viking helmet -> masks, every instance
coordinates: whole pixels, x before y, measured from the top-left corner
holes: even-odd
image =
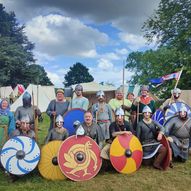
[[[120,107],[121,108],[117,108],[115,112],[115,115],[118,116],[124,116],[124,110]]]
[[[83,86],[80,84],[79,84],[75,86],[75,91],[83,91]]]
[[[25,108],[30,107],[31,107],[31,95],[26,91],[23,96],[22,98],[23,102],[23,107],[27,107]]]
[[[141,91],[149,91],[149,87],[145,85],[144,84],[141,88]]]
[[[152,112],[149,106],[146,105],[143,109],[142,113],[152,113]]]
[[[80,121],[76,120],[76,122],[75,120],[73,124],[74,128],[78,128],[80,125],[81,124]]]
[[[60,115],[59,114],[56,118],[56,123],[64,122],[63,117]]]
[[[181,113],[186,112],[187,114],[188,111],[185,105],[183,103],[180,108],[179,112],[183,112]]]
[[[29,123],[30,121],[30,119],[28,115],[23,115],[25,116],[22,116],[20,121],[23,122]]]
[[[103,97],[101,98],[105,97],[105,95],[103,91],[101,90],[97,92],[96,95],[97,99],[99,97]]]

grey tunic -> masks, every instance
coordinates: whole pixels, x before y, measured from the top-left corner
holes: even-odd
[[[50,119],[50,125],[49,132],[53,127],[54,116],[51,113],[51,112],[56,111],[56,116],[60,115],[63,116],[64,116],[64,114],[68,111],[69,103],[68,101],[60,102],[55,101],[57,100],[52,100],[49,104],[47,109],[46,112],[49,115]]]
[[[105,103],[102,104],[98,103],[97,103],[92,106],[92,113],[94,120],[94,122],[97,118],[97,123],[101,131],[102,135],[105,141],[106,140],[110,138],[109,130],[109,127],[112,121],[113,121],[112,112],[111,106]]]
[[[157,141],[157,136],[159,131],[165,132],[163,131],[165,131],[163,127],[163,126],[160,125],[155,123],[154,121],[150,121],[152,122],[149,124],[145,123],[142,119],[138,124],[136,130],[136,134],[142,145],[146,145],[148,144],[151,146],[143,146],[143,152],[144,158],[147,158],[148,155],[152,156],[152,153],[154,153],[156,154],[158,149],[160,148],[159,146],[160,142]]]
[[[57,140],[61,140],[62,141],[66,139],[69,135],[68,130],[67,132],[67,128],[66,130],[64,127],[63,132],[58,132],[60,131],[56,129],[58,128],[54,128],[50,130],[45,141],[45,145],[46,144],[50,141]]]
[[[99,142],[103,141],[103,137],[101,131],[100,133],[100,129],[99,127],[96,123],[92,123],[92,124],[91,126],[87,126],[85,122],[83,122],[82,124],[82,128],[83,127],[85,131],[85,135],[89,136],[90,137],[99,144]]]
[[[11,137],[18,136],[25,136],[29,137],[33,139],[35,139],[35,134],[33,130],[30,130],[26,133],[28,134],[23,133],[20,129],[17,129],[13,131]]]
[[[19,106],[16,110],[15,113],[15,121],[19,120],[20,121],[24,115],[25,117],[27,114],[30,120],[29,123],[30,123],[30,127],[33,131],[34,129],[34,110],[35,110],[39,111],[37,112],[39,117],[41,116],[41,113],[39,109],[38,110],[36,106],[35,105],[33,110],[33,106],[29,107],[27,107]]]
[[[191,118],[188,118],[185,120],[180,119],[177,115],[176,117],[171,118],[169,122],[165,125],[166,129],[165,133],[166,135],[172,137],[173,141],[172,144],[170,141],[170,144],[172,148],[174,157],[178,157],[178,156],[184,159],[188,159],[189,140],[189,139],[191,136]]]

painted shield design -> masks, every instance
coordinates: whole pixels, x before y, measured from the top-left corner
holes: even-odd
[[[47,179],[52,180],[61,180],[66,179],[66,178],[61,171],[59,166],[57,158],[59,149],[62,143],[62,141],[52,141],[42,147],[41,152],[41,158],[39,163],[38,166],[39,171],[42,176]]]
[[[162,166],[165,171],[168,167],[169,167],[172,156],[172,152],[168,141],[165,136],[164,134],[161,141],[160,141],[167,150],[167,154],[163,162]]]
[[[81,124],[84,120],[84,116],[85,110],[81,109],[79,109],[75,108],[77,109],[72,109],[65,113],[64,118],[64,127],[68,130],[69,134],[69,135],[73,135],[75,134],[75,130],[73,126],[73,123],[77,120],[81,122]]]
[[[161,109],[157,109],[153,115],[152,114],[152,119],[162,125],[164,124],[164,114],[162,110]]]
[[[28,137],[22,136],[15,136],[7,141],[4,145],[1,151],[1,162],[4,168],[10,173],[16,175],[22,175],[30,173],[37,166],[40,159],[40,150],[36,142],[32,139]]]
[[[191,112],[190,107],[186,104],[182,102],[177,102],[172,104],[171,104],[169,109],[167,109],[167,111],[165,113],[165,121],[169,120],[170,118],[176,115],[177,115],[180,110],[181,107],[184,106],[187,108],[187,112],[188,116],[190,116],[191,118]]]
[[[112,143],[110,149],[110,159],[113,166],[117,171],[121,173],[128,174],[135,172],[140,167],[142,160],[143,155],[142,146],[137,137],[133,135],[124,134],[116,137]]]
[[[96,176],[100,169],[102,164],[102,160],[100,157],[100,151],[99,147],[95,141],[89,137],[87,136],[71,136],[64,141],[61,146],[58,155],[58,162],[61,170],[64,174],[65,176],[74,181],[83,181],[88,180]]]

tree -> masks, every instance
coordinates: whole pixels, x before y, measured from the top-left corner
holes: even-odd
[[[67,87],[71,85],[80,83],[91,82],[94,80],[93,76],[90,75],[88,69],[89,71],[89,69],[80,63],[77,63],[73,65],[65,76],[64,79],[66,80],[62,83],[64,83],[65,87]]]
[[[149,78],[155,78],[181,70],[182,66],[184,66],[184,70],[178,85],[180,87],[183,89],[189,89],[191,86],[191,81],[190,77],[191,73],[191,64],[190,66],[191,58],[191,0],[161,0],[158,8],[152,16],[144,23],[143,28],[145,35],[149,43],[157,39],[158,46],[158,50],[149,50],[145,52],[134,52],[129,55],[127,59],[127,63],[126,67],[131,70],[135,72],[133,79],[134,82],[142,84],[144,83],[148,83]],[[170,81],[165,84],[165,87],[169,89],[173,88],[175,84],[175,81]],[[158,89],[164,89],[163,85]]]
[[[28,71],[30,64],[34,63],[35,61],[33,54],[34,44],[30,42],[24,32],[25,25],[20,26],[17,21],[14,12],[10,12],[10,13],[5,12],[4,8],[2,4],[0,4],[0,67],[0,74],[1,72],[0,79],[0,86],[12,85],[13,87],[18,83],[23,83],[27,85],[32,82],[26,80],[31,78],[29,77],[29,78],[25,75]],[[33,75],[34,76],[30,76],[34,83],[36,76],[38,79],[38,75]],[[48,78],[45,72],[42,74],[46,75],[42,78]]]

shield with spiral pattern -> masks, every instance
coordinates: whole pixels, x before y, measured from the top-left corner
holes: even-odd
[[[33,170],[34,170],[36,166],[37,166],[40,159],[40,150],[36,142],[32,139],[28,137],[24,136],[15,136],[7,141],[4,145],[1,151],[0,159],[3,166],[9,173],[16,175],[22,175],[27,174]]]
[[[100,151],[99,147],[95,141],[89,137],[87,136],[75,136],[75,135],[66,139],[62,144],[59,150],[58,155],[58,163],[63,174],[70,179],[76,181],[83,181],[88,180],[96,176],[99,171],[101,167],[102,161],[100,157]]]

